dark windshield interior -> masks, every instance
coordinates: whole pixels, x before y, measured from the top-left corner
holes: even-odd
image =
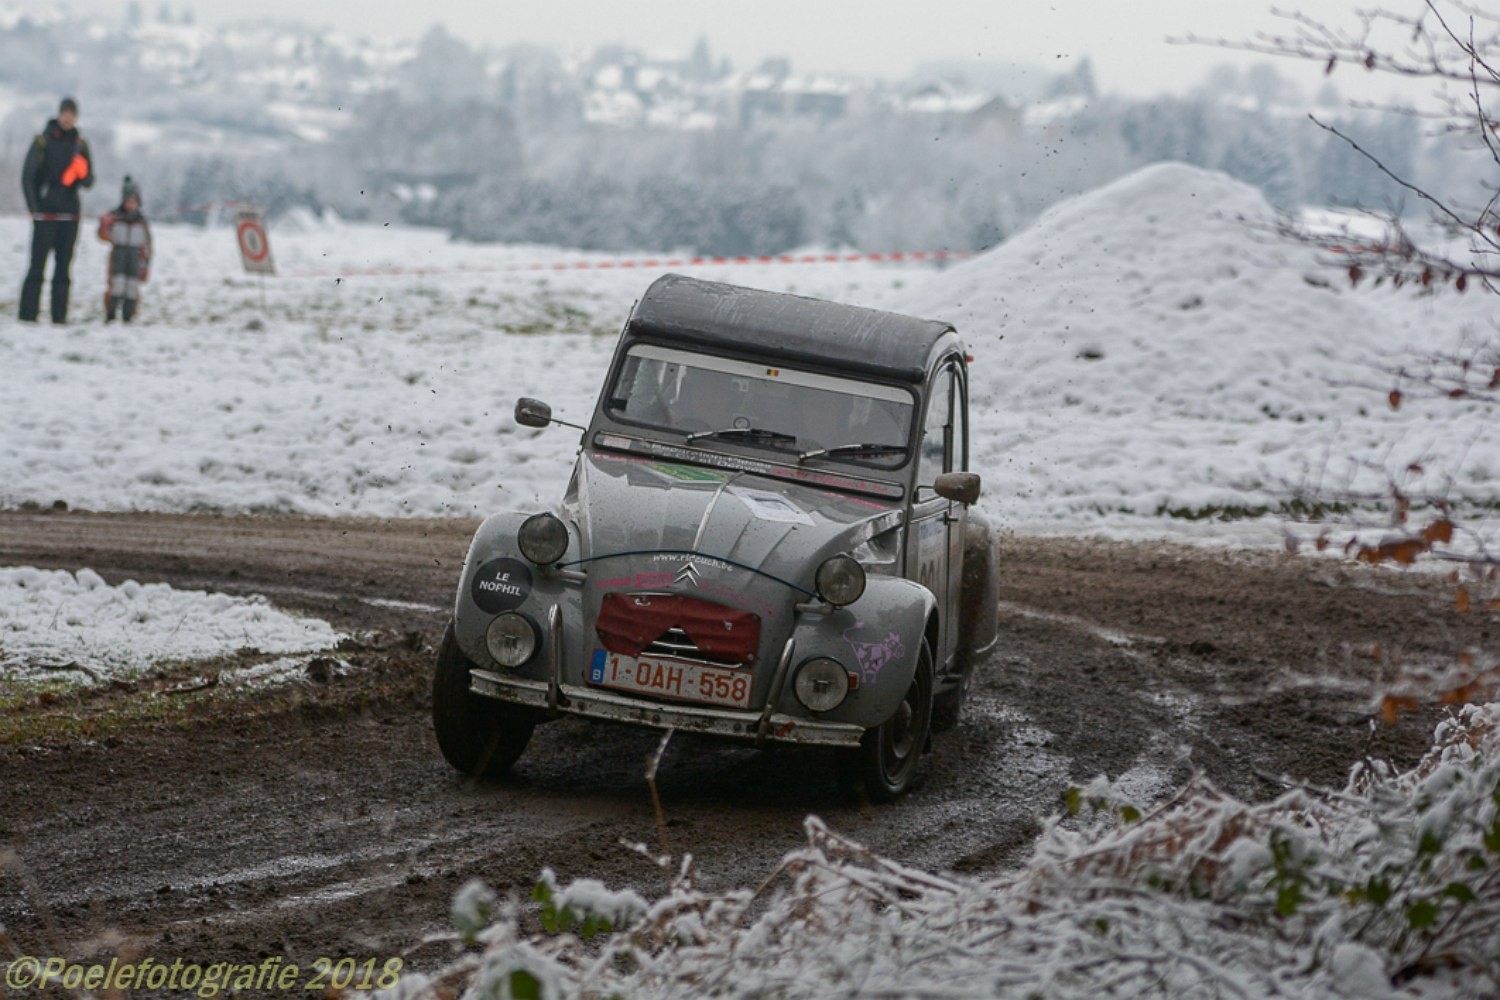
[[[845,449],[819,458],[890,468],[904,464],[914,402],[908,391],[888,385],[766,366],[647,345],[634,346],[607,398],[607,411],[617,420],[670,431],[706,447],[718,442],[752,445],[785,452],[790,457],[831,449]],[[850,447],[863,445],[894,446],[863,451]]]

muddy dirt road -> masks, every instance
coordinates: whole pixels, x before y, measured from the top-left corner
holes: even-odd
[[[357,669],[348,676],[307,681],[254,702],[208,705],[200,716],[116,727],[97,737],[22,738],[0,748],[0,924],[20,953],[89,956],[127,951],[200,962],[407,954],[411,966],[435,965],[445,946],[416,946],[424,933],[445,930],[450,895],[470,877],[525,894],[543,867],[656,893],[662,876],[620,842],[660,843],[644,767],[658,735],[567,720],[541,728],[511,781],[476,785],[447,769],[427,722],[427,671],[472,523],[0,512],[0,564],[95,570],[112,584],[127,579],[267,597],[282,607],[322,617],[357,638],[343,654]],[[1165,546],[1006,538],[1001,646],[983,667],[960,726],[937,737],[920,786],[903,802],[873,810],[840,797],[828,758],[816,752],[763,753],[675,737],[659,775],[670,850],[695,854],[705,888],[755,884],[786,851],[804,842],[800,824],[809,812],[893,858],[927,868],[992,874],[1016,862],[1068,786],[1107,772],[1149,801],[1197,770],[1243,797],[1273,795],[1278,775],[1336,785],[1363,754],[1410,762],[1426,743],[1431,720],[1372,726],[1372,696],[1395,660],[1447,662],[1460,650],[1489,644],[1494,615],[1456,615],[1449,586],[1433,578],[1275,554],[1232,555]],[[15,709],[23,713],[109,713],[125,701],[163,697],[140,687]]]

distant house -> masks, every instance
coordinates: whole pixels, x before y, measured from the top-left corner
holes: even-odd
[[[1024,108],[1011,103],[1003,97],[996,96],[985,102],[971,112],[968,117],[971,124],[980,129],[992,128],[1013,139],[1021,138],[1024,122]]]
[[[1012,137],[1020,137],[1023,124],[1023,109],[998,96],[986,92],[970,90],[947,82],[939,82],[925,85],[891,98],[887,105],[896,114],[928,119],[939,129],[993,129]]]
[[[847,82],[823,76],[789,81],[787,87],[792,114],[831,120],[843,117],[848,113],[850,97],[854,87]]]
[[[643,120],[646,108],[641,98],[629,90],[596,88],[588,91],[584,97],[583,119],[590,124],[623,127],[637,125]]]
[[[646,125],[656,128],[686,130],[712,128],[720,122],[716,106],[721,103],[713,85],[688,80],[686,72],[687,63],[682,60],[664,57],[655,59],[633,52],[614,52],[612,60],[596,63],[590,75],[584,101],[583,118],[590,124],[615,127]]]
[[[848,114],[855,87],[851,82],[829,76],[798,77],[781,71],[784,67],[773,64],[740,81],[738,97],[740,124],[749,127],[758,121],[809,118],[825,121],[835,120]]]

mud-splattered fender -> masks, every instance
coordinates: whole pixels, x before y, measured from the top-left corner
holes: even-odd
[[[858,686],[839,707],[819,717],[832,721],[849,722],[868,728],[884,723],[896,711],[913,679],[928,621],[935,613],[936,603],[930,591],[913,581],[892,577],[871,577],[861,598],[851,606],[826,614],[805,611],[798,616],[794,633],[796,645],[777,708],[788,715],[808,715],[796,698],[793,687],[797,669],[811,658],[825,656],[840,662],[858,678]]]
[[[986,516],[976,508],[970,508],[966,519],[961,584],[959,662],[960,669],[966,671],[994,648],[998,638],[998,613],[1000,582],[1000,555],[997,533]]]

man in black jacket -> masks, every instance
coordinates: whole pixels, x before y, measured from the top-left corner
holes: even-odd
[[[57,115],[33,141],[23,164],[22,187],[34,222],[30,266],[20,296],[19,319],[33,323],[37,318],[47,256],[55,255],[51,291],[51,315],[54,323],[65,323],[69,297],[71,261],[79,227],[81,206],[79,190],[93,185],[94,176],[89,147],[76,128],[78,108],[72,97],[63,99]]]

